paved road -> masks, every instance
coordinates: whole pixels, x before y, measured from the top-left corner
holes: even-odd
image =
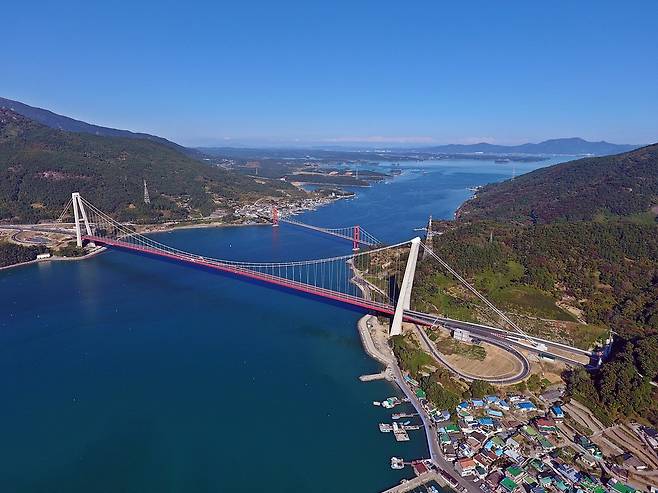
[[[431,458],[436,465],[449,473],[458,483],[463,488],[469,493],[482,493],[477,486],[458,475],[454,469],[453,464],[443,458],[438,438],[436,425],[428,415],[415,395],[404,382],[404,380],[398,365],[394,365],[393,369],[398,385],[416,409],[424,424]]]
[[[437,350],[435,345],[428,336],[424,330],[416,325],[417,332],[425,343],[427,347],[435,358],[459,376],[469,381],[475,380],[475,378],[495,384],[513,384],[525,379],[530,374],[530,364],[526,357],[514,348],[502,341],[491,337],[479,336],[481,340],[501,348],[511,353],[518,359],[521,364],[521,369],[517,374],[509,377],[498,378],[476,377],[470,374],[464,373],[445,359],[444,355]]]
[[[73,230],[55,227],[48,227],[36,225],[0,225],[0,229],[14,230],[23,231],[33,231],[49,233],[57,233],[70,235],[76,233]]]
[[[457,328],[467,330],[479,338],[483,339],[488,338],[488,342],[495,340],[510,347],[512,346],[535,352],[548,354],[556,360],[564,362],[569,364],[582,366],[582,362],[556,354],[549,351],[541,351],[526,344],[507,338],[511,334],[504,330],[472,323],[453,320],[413,311],[408,310],[404,312],[408,318],[423,323],[437,323],[450,328]],[[562,344],[546,342],[546,346],[551,346],[565,350]],[[583,350],[578,350],[579,353]]]

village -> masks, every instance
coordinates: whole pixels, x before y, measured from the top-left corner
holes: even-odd
[[[573,401],[566,404],[563,400],[564,386],[553,386],[536,397],[512,392],[505,396],[489,395],[460,402],[454,410],[438,409],[430,403],[416,380],[405,374],[404,381],[431,420],[429,433],[435,434],[443,459],[453,467],[451,471],[443,469],[429,460],[409,462],[422,485],[432,484],[437,477],[459,491],[481,491],[485,493],[633,493],[637,491],[658,491],[658,430],[640,425],[630,427],[636,436],[626,436],[626,448],[636,447],[634,453],[617,446],[618,455],[606,456],[595,441],[606,440],[601,430],[595,438],[583,421],[587,409]],[[404,461],[394,457],[391,461],[391,467],[400,468]],[[426,491],[422,489],[409,489],[398,486],[389,491]],[[605,441],[607,451],[616,447],[609,441]],[[422,481],[423,476],[427,476],[427,484]]]

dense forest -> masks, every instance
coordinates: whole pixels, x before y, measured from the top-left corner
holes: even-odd
[[[571,304],[582,311],[587,323],[609,325],[621,336],[630,337],[658,332],[658,226],[623,222],[562,222],[524,226],[490,221],[463,223],[434,223],[436,228],[444,228],[443,234],[434,237],[433,249],[459,272],[476,281],[477,286],[495,298],[499,290],[507,285],[531,287],[555,300],[568,297]],[[439,267],[429,261],[420,263],[419,274],[421,279],[434,274]]]
[[[236,201],[249,200],[264,196],[299,195],[303,193],[285,182],[263,179],[258,180],[197,161],[168,146],[155,141],[121,137],[111,137],[69,132],[50,128],[6,109],[0,109],[0,219],[27,222],[56,217],[67,202],[72,191],[79,191],[93,203],[121,220],[135,220],[149,222],[202,216]],[[143,203],[143,179],[148,183],[151,202],[150,206]]]
[[[38,254],[47,252],[47,248],[43,246],[30,246],[28,247],[5,241],[0,241],[0,267],[3,267],[35,260]]]
[[[602,219],[609,216],[638,216],[634,219],[646,219],[645,215],[658,203],[658,143],[626,153],[603,157],[587,158],[543,168],[511,180],[486,186],[478,192],[476,197],[465,204],[458,212],[459,218],[472,220],[479,219],[512,220],[523,223],[547,223],[559,220],[585,220]]]
[[[619,155],[578,160],[541,169],[510,181],[487,186],[461,208],[456,221],[436,221],[432,227],[438,232],[433,241],[434,250],[504,309],[518,313],[523,310],[539,317],[567,320],[577,314],[580,323],[575,323],[576,337],[587,341],[592,327],[600,327],[606,335],[610,329],[615,335],[613,351],[600,370],[590,373],[584,370],[570,372],[567,376],[569,393],[583,401],[605,422],[632,417],[658,422],[658,400],[650,382],[658,377],[658,224],[655,219],[658,201],[658,144]],[[431,304],[441,311],[467,318],[473,314],[473,301],[460,296],[452,279],[440,273],[440,267],[428,259],[418,265],[415,300]],[[567,313],[560,308],[566,305],[573,309]]]

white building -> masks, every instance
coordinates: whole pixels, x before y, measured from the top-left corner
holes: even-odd
[[[453,338],[457,340],[462,342],[469,343],[471,342],[471,336],[469,331],[468,330],[460,329],[454,329],[453,332]]]

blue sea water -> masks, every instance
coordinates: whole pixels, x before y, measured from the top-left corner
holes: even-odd
[[[364,354],[355,326],[360,314],[345,308],[209,272],[111,250],[85,261],[47,263],[0,271],[0,492],[250,492],[257,491],[372,492],[384,490],[412,473],[388,468],[393,455],[409,460],[429,455],[423,431],[412,432],[412,441],[400,444],[377,430],[379,421],[390,421],[390,412],[371,404],[400,391],[387,382],[361,383],[358,375],[379,371],[379,365]],[[359,224],[385,242],[402,241],[416,235],[429,216],[448,219],[471,193],[467,188],[509,178],[513,164],[463,160],[402,164],[403,174],[369,188],[357,189],[357,196],[302,215],[300,220],[331,227]],[[278,228],[264,226],[183,230],[158,235],[158,239],[170,245],[219,258],[261,261],[317,258],[349,253],[351,244],[285,224]],[[565,159],[514,165],[518,174]]]

